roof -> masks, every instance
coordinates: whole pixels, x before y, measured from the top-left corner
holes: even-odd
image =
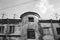
[[[0,24],[17,24],[22,21],[19,19],[0,19]]]
[[[38,13],[32,12],[26,12],[19,17],[22,18],[27,15],[34,15],[40,18],[40,15]]]
[[[0,19],[0,24],[17,24],[22,21],[20,20],[22,19]],[[60,20],[39,20],[39,23],[52,23],[50,22],[55,23],[60,23]]]
[[[39,20],[40,23],[52,23],[50,22],[55,23],[60,23],[60,20]]]

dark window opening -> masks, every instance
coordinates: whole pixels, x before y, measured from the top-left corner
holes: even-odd
[[[4,33],[4,26],[0,26],[0,33]]]
[[[14,33],[15,27],[16,26],[9,26],[9,33]]]
[[[27,18],[29,19],[29,22],[34,22],[34,18],[32,17]]]
[[[56,28],[58,36],[59,34],[60,36],[60,28]]]
[[[30,39],[35,39],[35,30],[33,29],[27,29],[27,38]]]

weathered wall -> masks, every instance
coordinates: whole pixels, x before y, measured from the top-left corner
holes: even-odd
[[[57,29],[55,28],[60,28],[60,27],[59,23],[55,23],[53,24],[54,36],[55,34],[55,39],[60,38],[60,35],[57,34]]]
[[[51,23],[40,23],[41,26],[43,30],[43,36],[44,34],[43,39],[46,40],[54,40],[54,37],[52,28]]]
[[[38,40],[39,33],[38,28],[38,17],[37,17],[33,15],[28,15],[22,18],[22,28],[23,26],[22,33],[23,38],[22,36],[23,39],[22,40],[26,39],[27,40]],[[36,35],[35,34],[36,38],[34,39],[28,39],[27,36],[27,29],[34,29],[35,31],[35,33]],[[28,17],[33,17],[34,18],[34,22],[30,22],[28,21]]]
[[[26,39],[26,40],[32,40],[32,39],[27,39],[27,30],[28,28],[32,28],[35,29],[35,36],[36,36],[36,39],[33,39],[33,40],[38,40],[39,37],[40,35],[38,30],[38,23],[37,23],[38,21],[35,21],[35,22],[29,22],[28,19],[25,18],[25,20],[22,20],[22,22],[18,24],[10,24],[7,26],[7,24],[3,24],[4,27],[6,27],[4,28],[4,33],[0,33],[0,35],[5,35],[8,26],[12,26],[15,25],[15,32],[11,34],[8,35],[21,35],[21,37],[11,37],[11,39],[14,39],[14,40],[25,40]],[[52,40],[54,38],[54,34],[56,39],[60,37],[60,35],[57,34],[57,30],[56,29],[58,27],[59,29],[60,25],[58,23],[52,23],[52,27],[51,27],[51,23],[40,23],[40,26],[43,28],[45,27],[49,27],[49,34],[47,34],[47,36],[43,36],[43,39],[46,39],[48,37],[50,38],[50,40]],[[45,32],[45,33],[48,33],[48,31],[47,30],[43,30],[43,34]],[[29,17],[27,16],[27,18]],[[31,17],[33,17],[32,15]],[[53,30],[52,30],[53,27]],[[1,26],[1,24],[0,25]],[[53,32],[54,31],[54,33]],[[36,17],[35,17],[36,18]],[[35,19],[36,20],[36,19]],[[2,39],[3,39],[3,38]]]

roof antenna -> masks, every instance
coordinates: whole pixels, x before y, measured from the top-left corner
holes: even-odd
[[[2,18],[3,20],[5,15],[7,15],[3,13],[2,16]]]
[[[55,15],[56,19],[60,19],[58,18],[60,15],[57,14],[57,12]]]
[[[16,14],[14,14],[13,19],[15,19]]]
[[[5,14],[3,12],[2,17],[3,20]]]
[[[3,11],[2,15],[2,19],[4,19],[5,14],[6,15]]]

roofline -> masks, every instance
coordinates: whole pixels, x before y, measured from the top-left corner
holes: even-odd
[[[19,17],[22,18],[27,15],[34,15],[40,18],[40,15],[38,13],[34,12],[26,12],[24,13]]]
[[[22,22],[21,19],[0,19],[0,24],[19,24],[19,21],[21,23]],[[39,20],[38,19],[39,23],[60,23],[60,20]]]
[[[39,20],[39,23],[60,23],[60,21],[58,20]]]
[[[17,24],[22,21],[20,20],[22,19],[0,19],[0,24]]]

